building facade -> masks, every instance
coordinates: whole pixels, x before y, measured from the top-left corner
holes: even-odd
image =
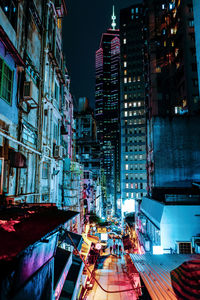
[[[0,195],[4,204],[36,203],[45,205],[51,203],[60,208],[81,211],[80,200],[82,191],[81,174],[83,174],[82,168],[79,164],[75,168],[74,141],[75,124],[73,117],[73,101],[70,91],[70,82],[62,48],[62,26],[63,18],[67,13],[65,1],[36,1],[1,1],[0,8],[0,128]],[[83,214],[76,216],[77,232],[81,231],[81,221]],[[74,200],[74,180],[73,176],[76,176],[78,191]],[[74,169],[79,170],[78,174],[72,176]]]
[[[200,253],[199,248],[199,220],[196,216],[196,213],[199,207],[200,199],[199,190],[175,189],[159,189],[150,197],[152,198],[144,197],[140,206],[140,214],[137,218],[137,224],[136,229],[142,253],[163,254],[170,254],[174,253],[183,254]]]
[[[138,237],[144,251],[160,251],[185,253],[180,251],[198,251],[198,246],[195,242],[195,236],[198,236],[198,220],[194,217],[199,205],[199,190],[192,190],[192,184],[199,179],[199,158],[200,142],[199,137],[200,133],[198,124],[199,116],[199,98],[197,64],[194,21],[194,12],[193,1],[155,1],[144,1],[145,6],[144,47],[146,86],[147,130],[147,188],[148,196],[137,202],[136,209],[136,225]]]
[[[193,4],[194,20],[194,28],[195,34],[196,50],[197,66],[198,77],[199,93],[200,96],[200,2],[197,0],[193,0]]]
[[[137,4],[120,11],[120,17],[121,56],[121,76],[120,74],[121,96],[121,191],[122,205],[126,211],[126,203],[130,207],[131,205],[133,212],[135,207],[134,203],[135,199],[141,199],[146,193],[147,180],[146,167],[146,119],[145,96],[145,81],[146,79],[144,73],[144,40],[143,35],[144,25],[143,21],[144,9],[142,4]]]
[[[198,123],[199,113],[199,99],[197,66],[194,27],[193,6],[193,1],[164,1],[161,3],[158,1],[147,1],[146,4],[147,31],[147,52],[146,54],[148,62],[146,70],[148,81],[146,93],[147,95],[147,158],[148,180],[148,192],[151,193],[154,187],[168,187],[172,186],[176,187],[191,186],[191,183],[199,178],[199,172],[198,168],[199,162],[199,131]]]
[[[84,174],[83,178],[84,180],[83,197],[84,205],[86,214],[93,213],[98,213],[99,217],[102,211],[101,207],[102,197],[100,190],[101,190],[100,177],[101,177],[100,166],[100,149],[99,144],[97,140],[96,123],[93,110],[90,108],[88,99],[85,97],[83,97],[78,99],[77,111],[75,112],[76,132],[76,158],[84,167]]]
[[[97,137],[100,143],[101,161],[101,168],[104,169],[104,173],[106,177],[106,195],[103,204],[104,214],[116,214],[116,207],[117,199],[120,194],[120,138],[119,131],[120,133],[119,118],[119,75],[120,53],[120,47],[119,30],[115,29],[116,25],[114,11],[113,9],[113,18],[112,28],[107,30],[107,32],[102,34],[100,46],[96,53],[96,80],[95,103],[95,116],[97,123]]]

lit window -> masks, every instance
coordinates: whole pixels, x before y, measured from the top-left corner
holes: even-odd
[[[124,79],[124,83],[127,83],[127,78],[125,77]]]
[[[138,81],[140,81],[141,80],[139,75],[138,77]]]
[[[129,77],[128,80],[129,84],[131,81],[131,77]]]
[[[162,8],[164,11],[165,7],[165,4],[162,4]]]
[[[132,192],[131,194],[131,198],[133,198],[134,197]]]
[[[171,44],[172,46],[173,48],[174,46],[174,42],[173,40]]]
[[[128,164],[125,164],[125,169],[128,170]]]
[[[189,20],[189,27],[194,27],[194,20]]]
[[[136,14],[137,13],[138,13],[139,10],[137,6],[135,9]]]
[[[127,108],[127,103],[124,103],[124,107]]]
[[[138,102],[138,107],[142,106],[141,105],[141,102]]]
[[[128,198],[129,197],[129,193],[126,193],[126,197]]]
[[[158,65],[156,68],[156,73],[161,73],[161,69]]]
[[[130,188],[129,187],[129,184],[127,182],[126,184],[126,189]]]
[[[133,189],[133,183],[131,183],[131,189]]]
[[[124,115],[126,118],[128,114],[127,115],[127,111],[126,112],[125,110]]]
[[[166,47],[166,41],[164,41],[164,47]]]
[[[125,159],[127,162],[128,158],[128,155],[125,155]]]
[[[136,102],[133,103],[134,107],[136,107]]]
[[[58,29],[61,29],[62,28],[62,24],[61,20],[63,19],[59,18],[57,20],[57,25]]]
[[[126,38],[123,39],[123,44],[126,44]]]
[[[126,93],[125,95],[124,93],[124,99],[126,100],[128,98]]]
[[[124,67],[127,67],[127,63],[128,62],[124,61]]]

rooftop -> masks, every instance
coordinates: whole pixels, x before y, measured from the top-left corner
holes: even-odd
[[[156,255],[146,254],[142,255],[136,254],[129,254],[137,270],[140,274],[145,285],[152,299],[153,300],[177,300],[177,298],[172,287],[171,281],[170,272],[179,266],[185,261],[194,260],[200,259],[200,255],[196,254],[172,254]]]
[[[160,202],[167,204],[167,203],[172,204],[172,203],[181,204],[200,204],[200,191],[198,187],[195,186],[191,187],[185,187],[181,188],[171,187],[165,187],[167,188],[162,187],[158,188],[159,187],[153,188],[151,198]]]
[[[38,206],[34,207],[22,208],[17,207],[5,209],[0,209],[0,241],[3,241],[0,248],[0,263],[3,261],[10,261],[22,251],[42,238],[49,235],[53,232],[57,231],[59,227],[74,217],[78,214],[78,212],[70,211],[59,210],[55,207],[43,207]]]

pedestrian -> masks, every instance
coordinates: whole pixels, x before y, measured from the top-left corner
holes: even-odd
[[[112,244],[110,247],[110,255],[112,252]]]
[[[118,254],[118,244],[116,242],[116,254]]]
[[[116,249],[116,245],[114,243],[113,247],[113,251],[115,255]]]

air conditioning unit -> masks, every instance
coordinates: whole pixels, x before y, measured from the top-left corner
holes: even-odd
[[[63,146],[59,145],[55,145],[54,150],[54,157],[57,158],[65,158],[63,157],[67,156],[67,151]]]
[[[63,147],[62,148],[62,153],[63,151],[62,156],[65,157],[67,156],[67,149]]]
[[[62,151],[61,153],[62,149],[61,147],[63,147],[59,145],[55,145],[54,148],[54,156],[55,158],[59,158],[62,157]]]
[[[183,242],[177,242],[178,249],[177,250],[178,254],[191,254],[192,252],[192,247],[191,242],[185,241],[187,242],[181,241]]]
[[[31,98],[32,98],[32,89],[33,91],[32,84],[33,84],[32,81],[26,81],[24,82],[24,86],[23,93],[24,99]]]
[[[50,151],[48,146],[43,146],[43,154],[47,156],[49,156]]]

